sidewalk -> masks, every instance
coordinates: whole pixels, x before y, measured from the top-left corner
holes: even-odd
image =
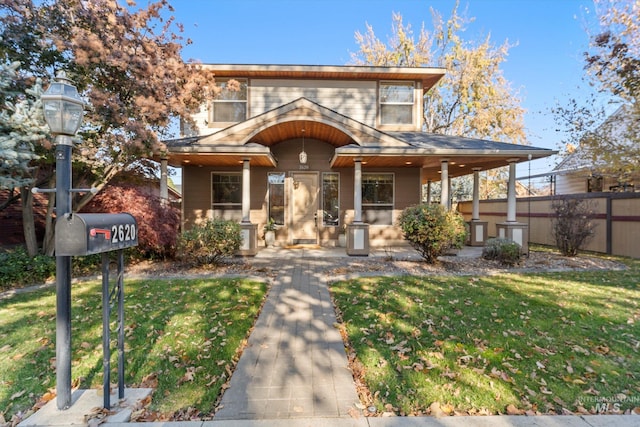
[[[348,410],[359,402],[345,352],[342,338],[333,324],[337,322],[327,286],[318,270],[321,265],[329,263],[328,258],[312,258],[277,260],[279,274],[272,286],[265,304],[230,382],[230,388],[226,390],[222,398],[221,408],[215,415],[216,420],[300,418],[305,417],[348,417]]]

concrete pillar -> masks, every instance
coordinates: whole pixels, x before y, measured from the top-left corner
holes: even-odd
[[[487,236],[488,221],[480,221],[479,208],[479,174],[480,168],[473,168],[474,173],[473,190],[472,220],[467,223],[469,228],[468,244],[472,246],[484,246]]]
[[[354,159],[354,216],[353,223],[348,225],[346,231],[346,253],[351,256],[367,256],[369,253],[369,225],[362,222],[362,162],[360,158]]]
[[[506,222],[496,224],[497,237],[504,238],[514,241],[522,247],[522,254],[528,254],[528,224],[524,223],[518,223],[516,220],[516,198],[515,185],[516,163],[518,159],[509,159],[509,175],[507,201],[507,215]]]
[[[160,197],[162,205],[167,206],[169,201],[168,194],[168,158],[162,158],[160,162],[160,167],[161,171],[160,176]]]
[[[448,172],[448,159],[442,159],[441,162],[441,199],[440,204],[450,210],[449,195],[449,190],[450,188]]]
[[[482,168],[473,168],[474,173],[473,188],[472,216],[472,220],[479,220],[479,180],[480,182],[479,176],[479,172]]]
[[[362,160],[358,158],[354,160],[354,218],[353,223],[362,223]]]
[[[243,159],[242,188],[242,223],[250,223],[250,159]]]
[[[508,181],[507,204],[507,217],[506,222],[516,222],[516,193],[515,189],[516,167],[516,163],[517,159],[509,159],[509,176]]]
[[[427,180],[427,192],[426,203],[429,204],[431,203],[432,195],[432,190],[431,186],[432,182],[430,179],[428,182]]]
[[[238,255],[253,256],[257,254],[257,224],[252,224],[250,220],[250,159],[243,159],[242,184],[242,219],[240,225],[241,229],[242,243]]]

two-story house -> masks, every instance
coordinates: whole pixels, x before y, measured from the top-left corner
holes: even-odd
[[[337,245],[339,234],[348,232],[348,254],[367,254],[369,245],[392,245],[402,241],[402,234],[395,221],[404,208],[421,202],[423,184],[439,181],[447,183],[450,178],[554,154],[551,150],[505,143],[422,132],[424,98],[446,71],[438,68],[278,65],[205,65],[215,71],[216,83],[223,90],[194,115],[195,126],[183,128],[183,138],[166,142],[165,164],[182,168],[183,190],[183,227],[187,228],[207,218],[217,217],[238,220],[243,227],[246,254],[254,251],[263,226],[271,218],[278,224],[277,239],[280,244],[312,243],[327,246]],[[443,193],[448,191],[449,185],[442,185]],[[448,193],[442,195],[442,200],[449,200]]]

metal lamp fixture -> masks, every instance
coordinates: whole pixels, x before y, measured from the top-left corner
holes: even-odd
[[[77,89],[71,80],[67,78],[65,73],[61,71],[57,75],[54,81],[42,96],[43,107],[45,119],[53,134],[60,135],[73,136],[78,130],[82,122],[84,102],[79,95]]]
[[[302,150],[299,154],[299,160],[300,164],[304,165],[307,163],[308,157],[306,152],[305,151],[305,139],[304,135],[305,129],[302,129]]]

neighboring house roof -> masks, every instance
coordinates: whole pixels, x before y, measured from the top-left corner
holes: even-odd
[[[549,174],[554,175],[562,175],[581,172],[587,172],[596,171],[600,174],[606,174],[606,164],[602,161],[595,161],[579,146],[574,151],[566,155],[562,160]],[[602,132],[610,138],[614,138],[619,137],[618,127],[625,124],[625,121],[628,117],[628,110],[625,106],[621,106],[601,124],[596,132]]]
[[[207,165],[234,165],[248,157],[252,166],[275,167],[278,161],[271,152],[270,146],[286,139],[303,137],[302,128],[306,138],[322,140],[335,146],[335,154],[330,161],[331,167],[352,167],[355,159],[359,158],[370,167],[422,167],[424,179],[438,181],[443,157],[448,158],[453,166],[449,171],[451,177],[471,174],[475,168],[488,169],[505,166],[511,158],[523,161],[545,157],[555,154],[553,150],[486,140],[420,132],[387,132],[378,130],[305,98],[300,98],[272,110],[208,135],[165,141],[173,164],[189,163]]]

